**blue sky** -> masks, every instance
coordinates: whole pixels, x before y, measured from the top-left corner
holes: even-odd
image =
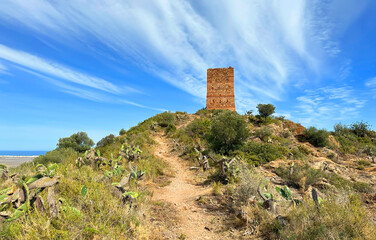
[[[86,131],[95,142],[110,133],[117,134],[121,128],[128,128],[147,118],[165,110],[194,112],[205,106],[206,86],[206,68],[233,66],[235,70],[235,84],[236,108],[240,113],[253,108],[259,103],[273,103],[277,108],[277,113],[306,126],[314,126],[331,130],[334,124],[340,122],[347,124],[360,120],[366,121],[376,128],[375,94],[376,90],[376,1],[329,0],[321,1],[208,0],[204,1],[163,0],[159,1],[130,0],[126,1],[110,0],[106,1],[86,0],[73,1],[3,0],[0,4],[0,150],[49,150],[54,149],[59,138],[69,136],[78,131]]]

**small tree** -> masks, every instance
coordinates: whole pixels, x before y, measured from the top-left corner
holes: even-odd
[[[115,138],[116,137],[112,134],[109,135],[103,138],[98,142],[96,146],[99,147],[103,147],[114,142]]]
[[[124,128],[123,128],[119,131],[119,135],[123,135],[127,133],[126,132]]]
[[[275,106],[271,104],[258,104],[257,107],[259,114],[259,115],[265,119],[269,116],[273,114],[275,111]]]
[[[208,138],[208,141],[212,148],[214,150],[220,153],[228,153],[229,151],[237,149],[238,147],[242,145],[249,135],[249,130],[245,121],[242,116],[235,112],[226,110],[217,115],[213,119]]]
[[[58,149],[65,148],[72,148],[76,151],[80,152],[84,152],[94,146],[94,144],[93,140],[88,137],[87,133],[83,132],[79,132],[74,134],[69,137],[64,138],[60,138],[58,143],[57,146]]]
[[[367,136],[370,131],[370,125],[366,122],[362,122],[362,121],[360,122],[356,122],[352,124],[351,124],[350,128],[355,135],[359,137],[363,137]]]

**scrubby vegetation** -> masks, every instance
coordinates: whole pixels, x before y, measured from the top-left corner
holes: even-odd
[[[335,138],[340,144],[340,148],[341,152],[345,153],[356,154],[363,154],[372,157],[376,156],[376,132],[370,129],[370,124],[363,122],[356,122],[349,126],[343,125],[339,123],[334,126],[334,134]]]
[[[262,143],[254,142],[250,141],[240,149],[242,151],[234,152],[233,155],[239,155],[249,163],[258,166],[275,160],[279,158],[284,158],[288,152],[288,148],[279,146],[276,144]]]
[[[75,238],[80,239],[148,239],[153,223],[145,221],[145,216],[149,214],[152,207],[168,208],[163,202],[150,203],[151,190],[140,179],[145,178],[148,183],[156,184],[161,179],[167,178],[168,166],[154,155],[155,135],[170,139],[172,152],[166,153],[188,160],[202,185],[210,186],[212,190],[210,195],[200,197],[196,202],[202,207],[208,206],[209,211],[225,211],[229,239],[243,238],[278,239],[376,239],[376,228],[371,216],[376,211],[368,206],[376,204],[375,189],[367,170],[373,168],[376,151],[376,135],[367,123],[358,122],[348,126],[337,124],[332,132],[312,127],[306,129],[301,125],[274,115],[275,107],[270,104],[258,104],[259,115],[253,116],[250,110],[244,116],[228,110],[210,110],[202,109],[191,115],[181,112],[164,112],[142,122],[126,131],[122,129],[117,137],[111,134],[100,140],[94,149],[90,149],[94,144],[86,133],[81,132],[60,140],[56,149],[38,157],[34,161],[9,170],[9,174],[18,173],[18,179],[24,180],[36,175],[35,166],[42,163],[46,168],[56,163],[53,178],[60,177],[56,190],[56,198],[59,203],[59,215],[52,218],[48,206],[45,212],[37,210],[32,202],[24,214],[13,221],[6,221],[1,226],[0,237],[6,239],[34,239],[38,238],[55,239]],[[9,179],[0,183],[0,190],[12,186],[13,180]],[[0,204],[12,217],[17,208]],[[40,192],[41,199],[46,199],[46,192]],[[123,179],[129,179],[126,185],[122,185]],[[179,237],[183,239],[187,236],[180,232]],[[165,180],[162,186],[169,185]],[[119,194],[115,189],[122,189]]]
[[[18,205],[11,206],[0,201],[1,210],[7,209],[7,215],[2,214],[0,219],[10,217],[1,224],[0,233],[0,239],[118,239],[130,239],[147,234],[147,230],[140,224],[143,218],[146,200],[150,192],[138,184],[136,179],[145,174],[146,179],[152,180],[164,174],[166,164],[154,156],[150,147],[153,142],[150,136],[152,122],[156,119],[149,119],[129,130],[120,137],[108,136],[102,139],[97,145],[97,150],[85,153],[81,152],[94,144],[86,133],[80,132],[69,137],[60,139],[56,149],[38,157],[33,162],[25,163],[16,168],[10,170],[9,176],[16,172],[15,179],[28,179],[35,174],[35,167],[43,166],[47,167],[54,163],[53,176],[49,174],[47,178],[56,179],[57,183],[54,193],[58,209],[58,215],[52,214],[52,207],[45,191],[39,194],[45,206],[41,208],[36,205],[33,195],[34,190],[30,192],[30,206],[23,210],[17,208]],[[17,189],[18,183],[14,184],[12,178],[0,183],[0,190],[13,185]],[[130,180],[127,186],[120,186],[123,178]],[[139,157],[131,158],[134,151]],[[30,180],[25,186],[30,187]],[[17,212],[23,211],[22,216]],[[13,200],[17,201],[16,195]],[[43,190],[44,186],[38,190]]]
[[[306,205],[298,206],[287,214],[285,221],[276,219],[268,223],[263,220],[262,229],[270,239],[329,239],[375,239],[376,235],[374,227],[367,219],[367,214],[364,208],[360,196],[344,192],[339,195],[330,197],[327,200],[320,203],[319,208],[315,205],[313,201],[308,201]]]

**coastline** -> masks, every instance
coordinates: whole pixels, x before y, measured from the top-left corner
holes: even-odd
[[[9,167],[16,167],[25,162],[28,162],[34,160],[39,155],[27,156],[16,156],[0,155],[0,163],[3,164],[7,165]]]

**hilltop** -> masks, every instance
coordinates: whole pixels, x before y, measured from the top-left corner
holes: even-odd
[[[272,117],[268,110],[254,116],[252,112],[242,115],[227,110],[199,110],[195,114],[164,112],[142,122],[127,131],[121,130],[119,136],[110,135],[103,138],[95,148],[89,148],[94,144],[83,132],[59,140],[58,148],[39,157],[32,162],[8,169],[3,165],[0,199],[1,239],[237,239],[328,239],[376,239],[376,234],[376,162],[376,134],[366,123],[358,122],[348,126],[337,124],[333,132],[303,126],[281,117]]]

